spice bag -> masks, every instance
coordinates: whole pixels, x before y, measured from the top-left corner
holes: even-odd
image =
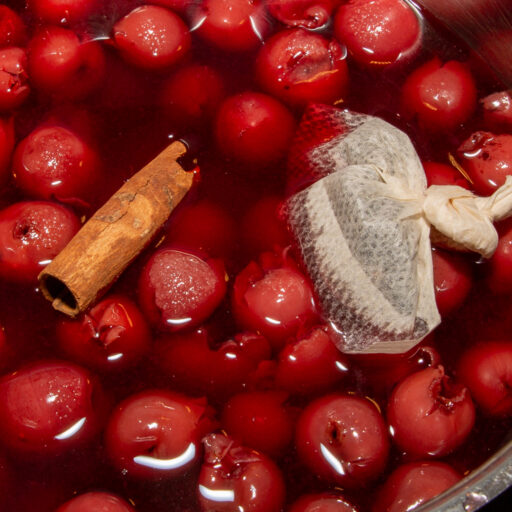
[[[512,177],[491,197],[479,198],[463,188],[455,186],[433,186],[428,189],[422,165],[410,140],[406,134],[379,118],[340,110],[333,107],[312,105],[307,111],[299,129],[288,167],[290,190],[298,190],[288,200],[285,207],[287,220],[315,289],[324,315],[328,319],[337,335],[337,344],[342,351],[356,353],[402,353],[413,347],[439,324],[440,319],[435,300],[430,235],[434,232],[437,239],[454,248],[475,251],[488,258],[495,250],[498,238],[492,222],[510,215],[512,211]]]

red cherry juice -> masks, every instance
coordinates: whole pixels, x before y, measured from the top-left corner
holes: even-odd
[[[201,168],[195,185],[161,233],[120,278],[106,297],[120,294],[147,312],[155,305],[141,304],[140,279],[157,250],[222,260],[226,292],[219,293],[214,310],[177,333],[153,322],[151,347],[127,367],[110,371],[108,365],[88,365],[88,358],[73,359],[73,351],[62,349],[77,343],[95,343],[91,328],[66,343],[59,336],[73,335],[74,330],[58,331],[62,318],[41,295],[35,279],[0,280],[0,324],[5,338],[0,355],[0,378],[9,383],[15,371],[28,374],[41,363],[81,365],[101,386],[101,398],[94,390],[74,398],[97,415],[89,419],[101,432],[79,443],[58,444],[74,431],[59,432],[54,450],[17,450],[23,440],[0,439],[0,489],[8,481],[11,502],[6,510],[52,512],[77,495],[92,492],[114,493],[140,512],[238,510],[233,506],[256,502],[254,510],[285,510],[304,495],[334,494],[360,512],[373,511],[379,490],[396,469],[419,459],[381,429],[371,441],[382,454],[377,470],[341,490],[312,463],[320,454],[304,457],[296,424],[309,433],[311,408],[325,397],[336,396],[362,403],[389,430],[386,409],[395,385],[432,366],[457,379],[460,356],[470,347],[489,341],[512,345],[512,295],[492,291],[488,284],[489,265],[470,255],[457,255],[472,269],[473,281],[464,281],[464,290],[442,290],[457,299],[438,329],[416,349],[403,356],[337,356],[324,344],[328,335],[320,313],[309,299],[307,316],[287,310],[296,323],[288,338],[270,341],[237,316],[232,289],[238,275],[251,264],[271,269],[267,273],[304,272],[280,218],[279,205],[285,199],[286,183],[284,150],[309,98],[384,118],[409,134],[423,162],[451,163],[462,143],[474,132],[488,128],[476,103],[460,125],[458,118],[448,132],[423,127],[416,117],[402,111],[401,89],[412,72],[435,59],[435,63],[461,62],[474,81],[479,100],[504,89],[465,46],[454,40],[423,12],[417,12],[421,45],[413,34],[391,52],[375,64],[357,48],[350,53],[338,38],[342,14],[335,18],[340,2],[299,0],[295,2],[268,1],[107,0],[99,2],[67,1],[69,16],[62,17],[54,0],[32,0],[24,10],[15,0],[4,2],[17,26],[0,24],[0,44],[28,48],[30,94],[2,110],[2,125],[14,127],[16,147],[41,126],[71,131],[101,160],[93,197],[66,197],[48,187],[19,186],[23,177],[14,175],[0,191],[0,209],[40,196],[71,209],[83,222],[127,179],[173,140],[183,140],[190,150],[183,165]],[[177,393],[208,411],[203,446],[195,442],[186,471],[170,472],[164,477],[127,472],[109,456],[112,428],[107,436],[103,408],[120,415],[133,396],[156,396]],[[455,474],[465,475],[487,459],[502,444],[512,425],[512,417],[491,416],[476,403],[476,421],[468,436],[439,457],[423,454],[429,461],[448,464]],[[251,397],[279,396],[261,415],[269,425],[286,417],[285,440],[267,453],[246,443],[272,427],[255,427],[256,436],[237,434],[247,421],[259,421],[243,404],[244,393]],[[43,31],[71,31],[85,50],[60,48],[68,60],[54,63],[53,75],[46,76],[29,42]],[[312,41],[312,53],[296,54],[284,79],[279,77],[279,45],[288,40]],[[255,500],[237,497],[241,475],[251,475],[262,460],[277,475],[272,483],[260,478],[254,485]],[[216,115],[226,99],[249,93],[259,101],[237,118],[224,120]],[[341,444],[344,433],[335,417],[325,433],[311,431],[311,436]],[[321,355],[303,362],[300,345],[321,336]],[[227,489],[205,488],[215,475],[211,465],[213,442],[223,463],[215,468]],[[254,125],[262,120],[274,129],[285,119],[287,130],[272,137]],[[149,448],[168,465],[173,463],[155,437]],[[55,381],[34,387],[45,390],[47,402],[60,393]],[[139,27],[158,28],[159,36],[152,41],[140,36]],[[6,138],[2,153],[2,168],[15,146]],[[221,27],[222,9],[233,4],[228,26]],[[253,272],[248,286],[254,295],[262,287]],[[448,276],[438,286],[456,286],[460,279]],[[269,308],[287,297],[262,298]],[[159,18],[146,15],[165,9],[171,13]],[[23,404],[17,404],[17,421],[23,421]],[[180,218],[188,224],[173,231],[173,223]],[[249,138],[237,141],[233,133],[251,133]],[[357,438],[358,431],[357,419],[348,430]],[[227,417],[235,400],[240,413]],[[228,130],[236,146],[225,144]],[[499,368],[501,374],[512,375],[512,368]],[[123,329],[120,322],[102,328]],[[103,411],[93,411],[100,397]],[[269,312],[264,320],[279,322]],[[273,46],[261,53],[269,38]],[[141,430],[151,432],[153,420]],[[4,415],[10,413],[0,397]],[[39,415],[53,414],[51,406]],[[93,41],[96,54],[88,54]],[[295,280],[307,283],[307,275]],[[30,67],[37,71],[30,80]]]

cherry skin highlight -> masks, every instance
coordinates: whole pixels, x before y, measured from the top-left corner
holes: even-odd
[[[464,64],[454,60],[443,63],[437,56],[413,71],[406,80],[402,90],[402,105],[405,116],[409,118],[416,117],[421,128],[431,132],[447,133],[456,130],[459,126],[470,118],[476,107],[476,87],[473,77]]]
[[[246,92],[229,98],[221,105],[215,121],[215,136],[217,144],[220,150],[226,157],[258,168],[282,159],[287,154],[295,129],[295,122],[293,117],[286,107],[272,97],[260,93]]]
[[[187,27],[180,17],[170,10],[159,6],[145,5],[135,9],[116,23],[113,29],[113,40],[125,60],[137,67],[149,70],[156,70],[166,68],[176,63],[183,58],[188,51],[191,43],[189,31]]]
[[[89,492],[77,496],[59,507],[56,512],[91,512],[95,511],[108,512],[135,512],[135,510],[128,502],[113,494],[105,492]]]
[[[299,28],[279,32],[267,40],[258,55],[256,63],[256,74],[259,82],[264,90],[292,107],[303,107],[310,102],[315,102],[331,104],[342,99],[348,88],[348,70],[346,60],[346,51],[335,39],[328,39],[321,35]]]
[[[379,491],[372,509],[375,512],[407,512],[415,509],[454,485],[460,480],[461,476],[450,465],[440,462],[415,462],[402,465],[393,471]]]
[[[294,426],[290,412],[285,404],[287,393],[271,391],[267,392],[257,392],[243,393],[232,396],[227,402],[222,412],[221,425],[228,435],[239,441],[244,445],[271,456],[276,457],[284,454],[293,437]]]
[[[62,126],[43,125],[37,128],[17,145],[13,159],[13,173],[18,186],[26,195],[39,199],[56,199],[63,202],[78,202],[87,204],[91,200],[100,177],[99,158],[95,150],[88,141],[71,130]]]
[[[100,44],[93,41],[83,42],[76,33],[71,30],[54,26],[46,26],[38,30],[31,39],[28,46],[29,66],[29,76],[34,88],[46,94],[66,99],[77,100],[84,99],[99,88],[102,84],[106,73],[105,55]]]
[[[469,261],[466,260],[463,255],[452,252],[439,249],[432,250],[434,277],[434,283],[436,303],[440,314],[444,317],[449,315],[461,307],[469,294],[471,289],[473,280],[472,275],[472,267]]]
[[[284,504],[285,489],[282,475],[277,466],[266,456],[246,447],[242,446],[227,436],[220,434],[211,434],[203,440],[205,452],[204,461],[199,475],[198,488],[198,495],[201,512],[235,512],[239,510],[249,510],[253,512],[280,512]]]
[[[234,282],[232,300],[233,315],[240,326],[246,329],[260,332],[269,340],[275,350],[281,349],[287,339],[296,334],[300,327],[312,321],[316,315],[316,308],[312,288],[306,278],[298,271],[293,263],[285,257],[279,257],[272,253],[264,253],[260,258],[258,263],[252,262],[238,274]]]
[[[503,91],[490,94],[481,100],[485,125],[492,131],[501,132],[510,132],[512,128],[512,98],[509,91]]]
[[[79,219],[68,209],[55,203],[39,201],[28,201],[13,204],[0,212],[0,276],[7,281],[22,283],[35,283],[37,276],[48,263],[63,249],[79,229],[80,225]]]
[[[3,376],[0,382],[0,425],[1,441],[5,448],[15,454],[29,456],[50,456],[69,451],[92,439],[100,430],[104,419],[105,403],[99,383],[85,369],[71,363],[62,361],[40,361]]]
[[[468,349],[459,360],[457,367],[457,377],[468,387],[475,402],[489,416],[504,417],[512,415],[512,343],[496,341],[482,343]]]
[[[386,424],[375,404],[363,398],[349,395],[331,394],[322,397],[309,403],[302,413],[298,421],[295,438],[298,455],[308,469],[316,475],[324,482],[334,483],[345,488],[354,488],[363,487],[382,473],[388,460],[389,442]]]
[[[276,382],[277,386],[295,394],[304,395],[328,391],[330,388],[344,380],[349,370],[349,363],[346,357],[335,346],[326,328],[316,327],[310,331],[297,335],[295,339],[288,341],[277,357]]]
[[[6,5],[0,5],[0,47],[5,47],[16,46],[21,47],[25,44],[27,35],[25,25],[18,13],[13,10]]]
[[[179,333],[158,338],[155,343],[154,358],[155,365],[167,376],[172,383],[173,387],[200,396],[207,395],[209,399],[218,402],[244,389],[257,379],[258,370],[262,362],[271,358],[271,347],[267,340],[261,335],[250,333],[239,333],[228,339],[219,343],[213,343],[205,329],[198,329],[191,332]]]
[[[7,48],[0,48],[0,111],[6,111],[20,107],[27,99],[31,91],[29,81],[27,70],[28,65],[26,53],[24,49],[16,47],[9,47]]]
[[[201,458],[201,438],[213,428],[214,424],[210,418],[211,414],[205,400],[195,399],[168,390],[150,390],[130,396],[117,406],[109,419],[105,432],[106,451],[112,463],[118,471],[133,478],[144,479],[169,479],[182,475],[198,464]]]
[[[77,319],[64,319],[57,323],[56,334],[58,343],[64,353],[71,359],[95,370],[107,372],[124,370],[138,362],[149,351],[151,342],[151,335],[145,319],[135,304],[125,296],[110,296],[101,301]]]
[[[472,429],[475,419],[475,410],[468,389],[459,383],[453,382],[446,376],[442,366],[425,368],[405,378],[394,390],[387,407],[387,416],[394,443],[409,454],[416,457],[441,457],[453,451],[465,441]]]
[[[495,135],[489,132],[475,132],[465,141],[461,145],[458,149],[458,154],[462,165],[473,182],[473,186],[476,193],[480,195],[486,196],[490,195],[505,183],[506,176],[512,174],[512,135],[508,134],[501,134]]]
[[[270,25],[263,0],[205,0],[191,13],[192,25],[198,24],[197,32],[200,37],[218,49],[230,52],[244,52],[256,49],[260,46],[270,30]]]
[[[289,509],[289,512],[358,512],[358,509],[347,501],[341,494],[333,493],[322,493],[320,494],[314,494],[304,495],[294,502]]]
[[[421,28],[417,14],[413,10],[404,0],[377,0],[370,2],[366,0],[352,0],[343,4],[337,11],[334,22],[335,34],[339,41],[347,46],[349,52],[353,59],[362,65],[380,67],[408,60],[415,56],[419,49],[421,41]]]

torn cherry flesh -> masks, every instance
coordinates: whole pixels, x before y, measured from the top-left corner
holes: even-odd
[[[486,196],[490,195],[503,185],[507,175],[512,175],[512,134],[495,134],[488,132],[479,131],[474,133],[459,146],[458,151],[460,162],[464,169],[468,174],[473,183],[473,188],[478,195]]]
[[[188,53],[191,43],[189,30],[181,18],[171,10],[159,6],[149,5],[144,5],[135,9],[118,21],[113,28],[113,41],[126,61],[137,67],[149,70],[156,70],[168,68],[179,61]]]
[[[16,47],[10,47],[6,48],[0,48],[0,111],[8,111],[20,107],[27,99],[31,90],[29,83],[29,76],[27,70],[28,65],[26,52],[24,49]]]
[[[98,371],[108,372],[124,370],[139,362],[144,355],[148,353],[151,345],[151,335],[145,319],[135,304],[125,296],[114,295],[103,299],[88,311],[76,319],[62,319],[57,323],[56,330],[57,341],[62,351],[72,360]]]
[[[238,443],[229,437],[222,434],[211,434],[203,440],[205,452],[204,461],[199,475],[198,486],[198,495],[201,512],[235,512],[241,510],[249,510],[253,512],[280,512],[284,506],[285,489],[282,475],[275,463],[268,457]]]
[[[56,512],[113,512],[135,512],[135,509],[127,502],[114,494],[105,492],[93,491],[76,496],[59,507]]]
[[[198,35],[213,46],[228,52],[244,52],[253,50],[258,48],[269,33],[271,26],[269,18],[266,12],[265,2],[261,0],[203,0],[195,9],[191,9],[192,26],[196,26]]]
[[[294,394],[303,395],[325,392],[345,379],[349,371],[349,361],[335,346],[326,327],[318,326],[310,330],[299,334],[288,342],[279,353],[277,357],[276,386]]]
[[[236,394],[227,401],[222,411],[221,426],[229,436],[237,440],[243,445],[264,453],[273,457],[283,456],[293,438],[294,424],[290,409],[285,403],[288,397],[287,392],[271,391],[260,392],[253,392]]]
[[[204,399],[195,399],[167,390],[148,390],[128,397],[116,407],[109,419],[105,431],[105,444],[107,453],[114,467],[123,474],[138,479],[169,479],[182,475],[198,465],[202,455],[201,438],[213,429],[212,412]]]
[[[457,377],[468,387],[475,402],[487,415],[498,417],[504,417],[512,415],[512,342],[504,341],[488,341],[469,348],[461,357],[457,365]]]
[[[420,458],[429,457],[441,457],[451,452],[460,446],[466,440],[472,429],[475,419],[475,409],[468,389],[462,384],[453,381],[446,375],[442,365],[421,370],[407,377],[396,386],[389,400],[387,408],[387,417],[394,443],[411,456]]]
[[[333,12],[342,0],[267,0],[267,4],[270,14],[282,23],[291,27],[301,27],[309,29],[317,29],[323,27],[328,23]]]
[[[86,370],[72,363],[63,361],[38,361],[2,377],[0,381],[0,425],[1,441],[5,448],[14,454],[47,457],[70,451],[89,441],[99,432],[105,419],[106,403],[98,381]]]
[[[295,131],[295,121],[292,115],[285,106],[271,96],[255,92],[244,92],[226,99],[220,107],[215,120],[215,139],[220,150],[226,157],[247,165],[254,166],[259,172],[261,167],[283,159],[287,153]]]
[[[94,195],[100,176],[100,170],[99,157],[96,151],[88,141],[70,129],[57,125],[42,125],[34,130],[17,145],[13,158],[13,173],[17,185],[27,196],[39,199],[54,199],[64,202],[90,203]]]
[[[411,60],[419,51],[421,42],[422,29],[418,15],[409,4],[402,0],[375,0],[371,2],[364,0],[353,0],[345,3],[338,9],[334,21],[335,34],[339,41],[347,46],[350,56],[361,65],[380,67]]]
[[[237,275],[233,288],[232,302],[233,314],[237,322],[242,328],[259,332],[265,336],[272,344],[274,351],[282,348],[288,339],[296,334],[300,328],[316,319],[316,307],[312,288],[308,280],[297,268],[291,259],[285,254],[279,256],[273,253],[265,253],[260,256],[258,264],[253,261]]]
[[[442,462],[432,461],[415,462],[402,465],[393,471],[379,490],[372,511],[376,512],[410,512],[454,485],[461,479],[461,475],[450,466]]]
[[[313,401],[304,409],[298,421],[295,438],[298,455],[308,469],[323,481],[335,484],[345,488],[354,488],[363,487],[382,473],[386,465],[390,446],[386,424],[375,403],[357,396],[338,394],[329,394]]]
[[[213,343],[206,330],[202,328],[195,331],[175,334],[162,337],[156,340],[154,354],[154,361],[156,365],[172,383],[178,389],[200,396],[207,395],[209,399],[218,402],[246,388],[256,376],[258,368],[261,362],[271,358],[271,349],[269,343],[263,336],[251,333],[240,333],[227,340],[220,343]]]
[[[436,57],[419,67],[410,74],[406,80],[402,89],[402,108],[406,118],[416,118],[420,127],[432,133],[448,133],[455,130],[471,117],[476,107],[477,92],[473,76],[463,63],[453,60],[444,63]]]
[[[256,62],[256,74],[259,82],[264,90],[292,107],[303,107],[310,102],[315,102],[331,104],[342,101],[347,91],[349,80],[345,48],[333,39],[329,39],[319,34],[300,28],[281,31],[269,38],[259,52]]]
[[[173,332],[197,326],[209,317],[223,299],[226,291],[226,280],[224,267],[222,261],[203,258],[193,253],[169,248],[164,248],[155,252],[144,268],[140,276],[138,297],[142,309],[146,316],[153,325],[165,331]]]
[[[27,201],[13,204],[0,212],[0,276],[7,281],[22,283],[35,283],[38,275],[67,244],[80,228],[80,221],[69,209],[56,203],[40,201]]]

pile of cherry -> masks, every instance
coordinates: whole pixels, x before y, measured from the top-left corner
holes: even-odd
[[[292,140],[305,107],[311,102],[331,104],[382,116],[410,134],[422,159],[429,184],[456,184],[489,196],[512,171],[512,102],[475,55],[447,40],[404,0],[26,0],[0,4],[0,318],[0,511],[184,511],[399,512],[412,509],[447,489],[491,455],[512,425],[512,385],[512,220],[499,225],[499,247],[490,261],[433,248],[436,297],[444,323],[412,352],[399,356],[347,356],[336,349],[280,213],[286,193],[286,156],[321,141],[321,133],[301,142]],[[175,137],[190,145],[189,164],[201,167],[196,185],[157,238],[102,300],[75,320],[54,312],[37,290],[37,273],[57,255],[89,216],[128,178]]]

